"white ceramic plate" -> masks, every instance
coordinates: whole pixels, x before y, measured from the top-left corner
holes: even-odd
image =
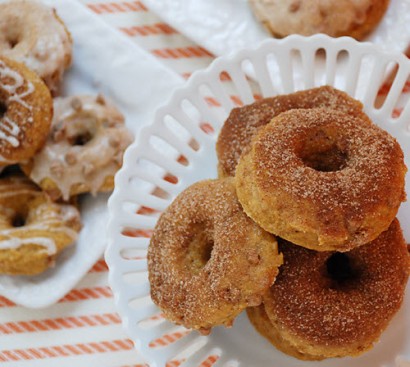
[[[147,122],[152,120],[153,114],[157,106],[182,81],[174,73],[170,72],[153,57],[141,50],[130,40],[100,20],[77,1],[59,0],[44,0],[49,5],[55,7],[72,34],[74,41],[74,64],[65,77],[63,95],[103,93],[116,104],[126,117],[126,124],[134,133]],[[99,195],[96,197],[86,196],[81,204],[82,219],[84,226],[76,244],[67,249],[58,259],[55,267],[38,276],[31,277],[17,276],[19,277],[0,276],[0,293],[16,303],[34,308],[47,306],[57,301],[73,288],[94,263],[102,256],[106,245],[105,227],[108,216],[106,206],[108,195]]]
[[[247,0],[142,0],[148,7],[176,29],[215,54],[220,56],[247,47],[252,47],[271,36],[255,18]],[[391,0],[387,11],[380,24],[366,40],[382,46],[391,51],[405,51],[410,43],[410,0]]]
[[[185,187],[202,179],[216,177],[215,141],[220,128],[234,104],[231,94],[237,95],[246,104],[254,101],[254,90],[265,97],[326,84],[336,86],[363,102],[365,110],[375,122],[397,138],[405,153],[406,164],[410,167],[410,103],[406,104],[399,118],[394,111],[403,88],[410,74],[410,62],[401,53],[385,52],[369,43],[359,43],[349,38],[332,39],[322,35],[309,38],[293,36],[283,40],[268,40],[255,49],[244,50],[233,55],[216,59],[208,69],[195,73],[185,86],[174,93],[170,101],[158,111],[152,125],[142,130],[140,139],[127,150],[123,167],[116,177],[116,188],[110,200],[109,245],[105,256],[110,269],[110,281],[115,297],[118,311],[129,335],[151,367],[162,367],[171,361],[185,361],[180,367],[197,367],[203,360],[214,361],[219,358],[213,366],[265,367],[270,366],[294,367],[301,366],[316,366],[317,362],[302,362],[281,353],[274,348],[255,331],[243,313],[231,329],[216,327],[209,337],[201,337],[197,332],[189,332],[164,320],[150,298],[145,255],[149,241],[148,237],[159,215]],[[373,350],[357,358],[330,359],[319,363],[323,367],[377,367],[408,366],[410,362],[410,295],[408,291],[404,305]],[[399,69],[382,108],[374,107],[377,92],[385,77],[386,70],[390,70],[395,64]],[[398,216],[403,226],[406,239],[410,241],[410,202],[402,204]],[[227,89],[230,84],[219,80],[222,71],[228,72],[234,84],[234,90]],[[197,144],[190,144],[176,133],[176,128],[184,130]],[[214,134],[207,134],[199,127],[205,121],[213,128]],[[254,71],[256,83],[248,79],[244,70],[250,68]],[[174,159],[179,154],[185,156],[189,164],[182,164]],[[410,178],[408,173],[406,190],[410,193]],[[147,210],[136,212],[140,207],[149,207],[155,211]],[[153,191],[154,186],[162,189]]]

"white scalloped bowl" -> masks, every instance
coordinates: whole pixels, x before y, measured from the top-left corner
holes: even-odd
[[[137,349],[152,367],[173,366],[194,367],[198,366],[289,367],[318,365],[313,362],[302,362],[279,352],[255,331],[243,313],[231,329],[217,327],[207,338],[165,321],[150,298],[145,256],[150,234],[159,215],[184,188],[201,179],[217,177],[217,161],[214,147],[219,129],[232,108],[242,102],[246,104],[255,101],[255,94],[265,97],[328,84],[343,90],[363,102],[365,110],[373,121],[397,138],[405,153],[406,164],[410,167],[410,103],[406,103],[399,117],[400,96],[410,73],[410,63],[402,54],[389,54],[368,43],[360,43],[348,38],[334,39],[321,35],[308,38],[294,36],[281,40],[268,40],[255,49],[244,50],[233,55],[216,59],[208,69],[195,73],[186,85],[175,92],[170,101],[158,111],[153,124],[142,131],[138,140],[126,152],[124,165],[116,178],[116,188],[110,200],[109,245],[105,255],[110,269],[110,280],[118,310],[126,330],[135,343]],[[357,358],[330,359],[321,362],[321,367],[410,366],[410,299],[408,291],[404,305],[373,350]],[[388,74],[393,83],[383,103],[376,95]],[[410,203],[403,203],[398,215],[402,223],[410,223]],[[410,242],[410,226],[403,226],[406,239]],[[410,192],[409,179],[407,175],[407,192]],[[226,72],[232,81],[226,81]]]

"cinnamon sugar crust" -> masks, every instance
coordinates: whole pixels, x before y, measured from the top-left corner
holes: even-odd
[[[329,86],[324,86],[315,88],[286,95],[280,95],[264,99],[245,106],[233,109],[224,124],[219,135],[216,148],[219,164],[219,177],[235,176],[235,170],[240,157],[244,150],[249,144],[259,128],[269,123],[272,118],[283,112],[293,109],[301,108],[305,109],[322,107],[325,108],[330,108],[341,111],[353,116],[359,116],[364,119],[368,118],[362,111],[363,106],[360,102],[352,98],[346,93]]]
[[[236,179],[238,197],[246,213],[266,230],[299,245],[320,251],[346,251],[375,239],[380,233],[386,230],[394,218],[401,202],[405,200],[404,177],[407,170],[404,164],[402,151],[396,140],[385,131],[363,119],[330,109],[318,108],[307,110],[302,109],[285,112],[274,118],[271,123],[262,128],[255,137],[248,152],[242,156],[237,168]]]
[[[316,356],[305,353],[300,352],[292,343],[282,337],[281,330],[277,324],[273,324],[267,315],[263,303],[259,306],[255,307],[251,307],[247,309],[247,315],[250,321],[255,328],[261,335],[267,339],[278,349],[284,353],[295,357],[301,360],[320,360],[325,359],[320,356]]]
[[[282,260],[278,253],[276,239],[256,225],[243,211],[236,197],[233,178],[221,180],[210,180],[197,183],[182,192],[161,216],[157,224],[148,249],[148,265],[151,296],[155,304],[159,306],[169,320],[193,329],[198,329],[206,334],[215,325],[230,326],[237,315],[247,307],[259,305],[263,295],[273,283]]]
[[[370,243],[343,254],[331,252],[314,252],[279,239],[279,248],[284,257],[284,263],[274,284],[264,298],[265,311],[275,329],[279,331],[281,338],[299,352],[315,358],[326,358],[358,355],[371,348],[401,306],[410,270],[410,259],[398,220],[394,219],[388,230]],[[336,262],[336,257],[344,257],[343,261],[339,258]]]

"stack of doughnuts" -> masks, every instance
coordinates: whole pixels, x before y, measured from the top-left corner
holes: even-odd
[[[21,275],[36,275],[54,265],[56,257],[63,249],[75,241],[82,226],[77,201],[77,195],[112,190],[114,173],[121,167],[123,152],[132,140],[132,136],[125,126],[124,117],[119,110],[102,96],[58,96],[65,71],[70,65],[72,58],[72,38],[65,25],[54,10],[37,1],[15,0],[0,4],[0,168],[4,171],[0,178],[0,274]]]
[[[219,179],[197,183],[184,191],[160,217],[148,248],[148,265],[152,299],[171,321],[207,334],[214,325],[229,326],[240,311],[246,308],[250,320],[257,330],[280,350],[299,359],[310,360],[358,355],[371,348],[401,306],[410,270],[410,256],[396,215],[401,202],[405,200],[404,179],[407,170],[401,148],[395,139],[374,124],[363,111],[361,103],[331,87],[325,87],[269,98],[232,110],[221,131],[216,145]]]

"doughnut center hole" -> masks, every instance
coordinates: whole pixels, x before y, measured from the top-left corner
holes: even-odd
[[[69,138],[69,141],[71,145],[78,146],[83,146],[87,144],[92,138],[93,137],[91,133],[87,131],[86,131],[76,135],[75,135]]]
[[[7,108],[6,104],[0,101],[0,119],[4,117],[4,116],[7,112]]]
[[[340,147],[337,141],[336,131],[332,129],[326,131],[320,129],[311,132],[306,137],[299,151],[299,156],[305,165],[317,171],[324,172],[333,172],[341,170],[346,167],[348,157],[346,151]]]
[[[12,49],[20,42],[18,38],[19,37],[12,37],[7,40],[9,41],[7,41],[10,48],[11,49]]]
[[[343,253],[333,253],[328,259],[326,263],[327,274],[329,278],[338,284],[342,284],[347,281],[357,278],[357,273],[354,268],[349,256]]]
[[[18,214],[14,216],[12,220],[12,226],[16,228],[23,227],[26,223],[26,219],[23,215],[19,214]]]
[[[187,257],[186,255],[187,264],[192,273],[195,274],[199,273],[200,270],[203,269],[208,262],[211,258],[212,252],[214,245],[213,240],[208,232],[201,226],[201,228],[195,232],[194,236],[190,239],[187,250]]]

